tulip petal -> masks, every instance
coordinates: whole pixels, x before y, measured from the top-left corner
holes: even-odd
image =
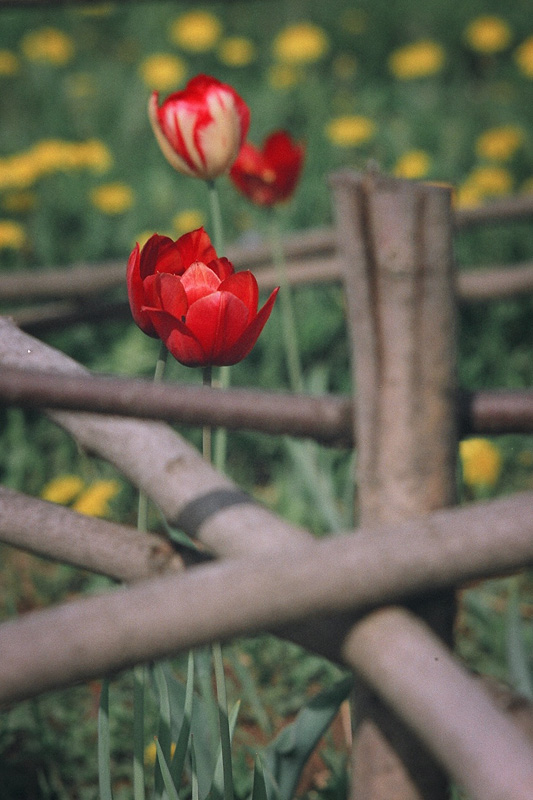
[[[180,278],[176,275],[156,273],[156,275],[150,276],[144,280],[145,300],[145,307],[155,309],[159,309],[168,313],[177,319],[183,321],[187,313],[188,307],[188,300]]]
[[[257,281],[251,272],[247,270],[232,274],[221,283],[219,287],[219,291],[227,291],[235,295],[245,304],[249,311],[249,318],[252,319],[257,314],[258,300],[259,295]]]
[[[187,296],[189,307],[201,298],[216,292],[220,284],[220,278],[208,266],[201,262],[195,262],[186,270],[181,279],[181,282]]]
[[[157,234],[153,234],[141,250],[140,271],[142,280],[155,272],[167,272],[177,274],[181,274],[184,270],[180,256],[180,252],[176,242],[169,237]]]
[[[154,134],[162,152],[167,160],[175,169],[183,174],[195,177],[199,175],[185,150],[185,147],[178,136],[178,141],[174,146],[167,137],[167,133],[171,136],[174,128],[171,124],[170,132],[163,130],[164,121],[161,120],[160,109],[158,105],[158,93],[154,92],[151,96],[148,107],[149,118]],[[177,148],[181,148],[178,153]],[[167,102],[171,98],[167,98]]]
[[[211,270],[217,274],[221,281],[232,275],[234,271],[233,265],[225,256],[220,258],[216,258],[211,261],[204,261]]]
[[[187,269],[193,262],[199,261],[205,264],[209,264],[212,260],[217,258],[217,254],[205,229],[202,227],[185,234],[178,239],[176,243],[185,269]]]
[[[126,278],[129,303],[132,315],[135,322],[142,331],[149,336],[156,337],[157,335],[149,316],[142,311],[142,307],[145,303],[145,297],[143,284],[140,273],[140,256],[139,245],[137,244],[130,256],[128,261]]]
[[[202,298],[191,306],[187,315],[187,326],[201,344],[209,363],[215,365],[229,364],[226,358],[227,351],[232,350],[246,328],[249,320],[249,312],[244,303],[231,293],[218,291]]]
[[[225,354],[227,361],[219,362],[219,365],[229,365],[237,363],[246,357],[250,352],[254,346],[270,315],[279,290],[279,286],[272,293],[264,305],[252,321],[246,328],[233,346],[227,350]]]
[[[204,366],[211,363],[207,357],[201,344],[187,326],[167,312],[159,309],[149,309],[148,311],[159,336],[171,354],[181,363],[187,366]]]

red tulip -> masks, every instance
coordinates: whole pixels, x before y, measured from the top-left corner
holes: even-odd
[[[154,233],[140,251],[138,243],[129,258],[127,273],[128,296],[133,317],[139,327],[150,336],[159,337],[177,360],[187,366],[232,365],[243,359],[253,348],[271,312],[278,290],[274,290],[262,308],[258,312],[258,288],[256,279],[250,271],[234,272],[233,265],[225,258],[218,258],[205,229],[201,228],[174,240]]]
[[[173,167],[184,174],[210,180],[228,172],[236,158],[248,131],[250,120],[250,109],[232,87],[206,75],[198,75],[189,82],[184,90],[173,93],[159,107],[158,92],[153,92],[149,104],[149,117],[157,140],[164,155]]]
[[[304,144],[295,142],[285,130],[272,133],[265,141],[262,150],[247,142],[244,143],[230,172],[230,177],[239,190],[257,205],[269,206],[289,198],[296,186],[302,166],[305,152]]]

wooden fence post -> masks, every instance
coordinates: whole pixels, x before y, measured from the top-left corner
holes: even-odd
[[[346,171],[332,176],[338,243],[344,257],[348,311],[354,366],[354,426],[358,448],[358,512],[364,526],[405,520],[454,503],[456,451],[455,313],[450,192],[444,188],[385,177],[372,172],[361,174]],[[441,800],[449,795],[445,774],[405,726],[362,680],[356,688],[353,785],[352,796],[360,800]],[[451,643],[454,611],[453,595],[423,598],[412,606],[446,642]]]

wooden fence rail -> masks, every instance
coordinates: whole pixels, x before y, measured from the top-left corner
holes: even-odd
[[[4,368],[0,374],[0,405],[14,405],[24,408],[52,408],[160,420],[194,426],[207,425],[235,430],[253,430],[278,435],[283,434],[314,439],[323,444],[340,447],[353,447],[355,443],[352,421],[354,404],[350,397],[327,395],[316,396],[233,388],[222,392],[215,388],[186,385],[155,384],[145,380],[92,375],[88,376],[61,375],[28,371],[14,368]],[[475,434],[533,433],[533,390],[483,390],[475,392],[461,392],[457,399],[458,428],[462,437]]]
[[[35,334],[79,322],[123,318],[129,318],[129,308],[125,299],[102,299],[104,293],[125,287],[125,262],[111,262],[103,264],[80,264],[65,268],[23,272],[10,275],[0,275],[0,303],[13,302],[48,301],[37,305],[28,305],[11,312],[14,319],[23,329]],[[342,281],[344,273],[344,260],[340,257],[335,228],[323,228],[293,234],[287,237],[285,244],[288,278],[292,285],[335,282]],[[467,303],[505,297],[533,291],[533,262],[508,265],[491,265],[456,273],[456,296]],[[495,202],[480,208],[456,210],[454,217],[455,228],[459,230],[493,222],[507,222],[533,216],[533,197],[527,195]],[[256,271],[260,289],[267,291],[277,284],[276,271],[271,265],[271,251],[267,245],[255,245],[251,247],[234,246],[227,249],[227,255],[238,270],[252,268]]]

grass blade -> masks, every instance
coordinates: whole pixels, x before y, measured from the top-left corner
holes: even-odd
[[[183,720],[177,740],[175,752],[171,762],[170,769],[174,784],[178,787],[181,782],[189,743],[192,720],[194,689],[194,654],[192,650],[189,653],[186,689]]]
[[[158,739],[156,738],[157,763],[167,795],[168,795],[169,800],[179,800],[179,796],[176,788],[174,785],[166,759]]]
[[[251,800],[268,800],[267,790],[263,770],[259,756],[256,756],[254,767],[253,784],[252,789]]]
[[[330,687],[310,699],[308,703],[302,708],[293,722],[282,730],[276,738],[264,751],[264,773],[267,777],[267,788],[269,797],[279,795],[280,800],[291,800],[304,766],[325,731],[329,726],[338,712],[341,704],[348,696],[353,684],[352,676],[348,676],[338,681]]]
[[[164,756],[166,765],[170,762],[171,742],[171,720],[170,703],[168,687],[164,672],[160,664],[154,664],[153,669],[154,679],[157,687],[159,704],[159,721],[157,743]],[[155,793],[158,797],[162,792],[164,783],[158,759],[156,765],[154,780],[155,782]]]

